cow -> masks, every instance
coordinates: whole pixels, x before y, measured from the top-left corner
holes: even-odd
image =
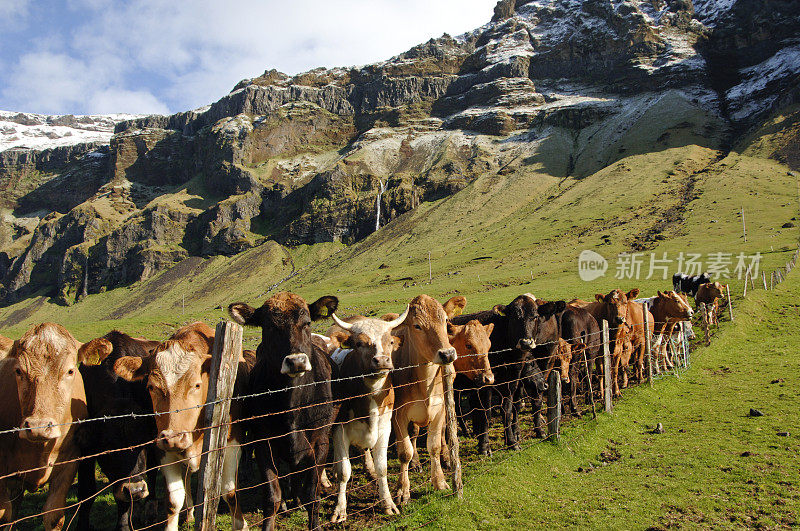
[[[644,315],[641,304],[634,301],[639,292],[639,288],[635,288],[626,293],[618,289],[613,290],[606,295],[596,294],[594,302],[588,302],[577,299],[570,301],[570,305],[585,308],[600,323],[605,319],[609,324],[609,339],[613,347],[611,355],[611,372],[612,392],[615,397],[621,396],[619,379],[621,368],[622,389],[628,386],[628,365],[632,358],[636,364],[636,377],[641,381],[643,374],[643,366],[645,343]],[[653,317],[649,314],[649,325],[647,333],[652,334],[653,330]]]
[[[673,276],[673,287],[675,292],[682,293],[686,293],[694,297],[695,297],[700,285],[707,283],[711,281],[710,275],[707,273],[703,273],[700,275],[690,276],[683,273],[675,273]]]
[[[334,476],[338,482],[338,497],[331,523],[345,522],[347,516],[346,490],[351,474],[349,455],[350,446],[354,445],[370,453],[377,482],[379,497],[385,514],[399,514],[388,486],[387,450],[391,431],[391,420],[395,395],[389,373],[393,368],[392,355],[399,348],[401,339],[392,335],[392,330],[406,320],[407,310],[394,321],[364,318],[351,323],[340,320],[336,315],[332,314],[333,321],[350,335],[343,342],[344,349],[337,349],[331,356],[339,367],[339,375],[342,380],[335,388],[335,395],[343,401],[332,434],[334,453]]]
[[[75,442],[78,425],[72,422],[87,418],[87,411],[83,380],[77,365],[83,361],[83,355],[79,350],[81,344],[62,326],[52,323],[43,323],[28,330],[19,340],[15,341],[8,356],[0,364],[0,430],[20,430],[0,435],[0,477],[18,472],[19,476],[0,479],[0,523],[14,521],[17,503],[12,507],[12,499],[21,500],[21,492],[10,498],[9,488],[16,478],[21,480],[22,488],[33,491],[49,483],[47,498],[42,509],[44,530],[62,529],[64,522],[64,510],[67,493],[74,480],[78,465],[79,450]]]
[[[715,324],[718,325],[718,299],[722,297],[724,292],[724,286],[719,282],[708,282],[699,287],[695,297],[695,302],[699,310],[701,302],[706,305],[706,318],[709,325]]]
[[[274,294],[258,309],[241,302],[228,305],[228,312],[238,324],[262,328],[262,339],[257,349],[257,360],[250,377],[250,393],[270,395],[244,399],[244,415],[251,418],[246,425],[250,440],[254,441],[256,459],[264,484],[262,529],[272,529],[283,497],[278,478],[278,464],[287,463],[299,497],[307,511],[309,528],[319,528],[319,487],[324,465],[328,456],[331,425],[337,417],[339,407],[332,394],[331,381],[338,373],[320,341],[312,341],[310,323],[329,316],[338,308],[338,298],[325,295],[310,305],[300,296],[289,292]]]
[[[558,321],[560,338],[570,343],[570,353],[572,361],[570,365],[570,377],[566,383],[568,387],[565,394],[568,398],[567,404],[576,416],[582,416],[577,404],[576,396],[583,377],[580,368],[584,367],[585,381],[584,393],[586,404],[591,401],[590,393],[595,389],[600,389],[599,383],[603,378],[598,378],[598,386],[593,388],[589,384],[595,373],[602,374],[603,368],[603,362],[601,353],[602,339],[597,321],[587,309],[568,304],[564,310],[555,315]]]
[[[525,381],[537,412],[535,416],[535,428],[538,436],[544,436],[541,412],[543,387],[540,374],[554,351],[554,342],[558,337],[558,324],[554,316],[566,307],[563,301],[544,303],[525,293],[517,297],[506,305],[496,305],[493,309],[454,317],[451,322],[457,325],[462,325],[476,318],[483,325],[494,324],[490,338],[492,349],[489,358],[495,381],[493,386],[484,388],[470,403],[472,410],[481,412],[473,415],[473,430],[478,434],[478,450],[481,455],[489,454],[488,433],[492,394],[497,393],[500,397],[506,447],[519,450],[517,414],[515,404],[520,382]],[[537,351],[537,344],[543,344]]]
[[[121,356],[114,364],[114,370],[117,375],[131,382],[145,380],[154,412],[157,431],[156,445],[163,452],[160,469],[166,480],[169,502],[166,530],[177,531],[180,512],[186,501],[191,506],[191,491],[188,487],[192,472],[196,472],[200,464],[205,426],[201,413],[207,396],[215,331],[203,322],[196,322],[180,328],[168,339],[151,350],[148,356]],[[237,421],[240,417],[239,401],[232,401],[230,409],[231,422],[224,452],[222,475],[222,496],[230,507],[233,529],[249,529],[242,514],[236,492],[237,471],[243,438],[242,427]],[[241,395],[246,387],[249,367],[241,354],[233,394]]]
[[[0,360],[4,359],[9,353],[13,344],[13,340],[4,336],[0,335]]]
[[[78,440],[82,456],[90,456],[81,460],[78,470],[78,496],[83,502],[78,509],[78,530],[89,530],[91,505],[97,492],[95,480],[95,467],[97,463],[110,484],[117,507],[117,520],[116,529],[128,531],[132,525],[132,511],[134,502],[146,498],[150,492],[145,476],[148,461],[155,464],[156,457],[153,445],[148,443],[154,441],[157,433],[155,419],[147,415],[153,412],[152,403],[144,380],[130,382],[118,377],[114,370],[116,360],[124,356],[147,357],[151,349],[157,346],[159,342],[133,338],[121,332],[114,330],[83,345],[84,361],[79,370],[84,380],[92,383],[86,387],[88,418],[99,420],[81,427]],[[143,416],[121,418],[101,419],[131,414]]]
[[[675,366],[667,351],[667,346],[677,324],[682,321],[690,321],[694,313],[684,296],[674,291],[668,291],[664,292],[658,291],[657,296],[648,300],[654,323],[655,337],[653,348],[656,361],[654,365],[656,374],[671,369]]]
[[[411,300],[405,321],[395,329],[395,335],[401,338],[402,344],[393,357],[395,371],[392,376],[395,389],[395,404],[392,420],[393,429],[397,440],[401,470],[395,503],[405,506],[410,500],[409,465],[413,457],[416,440],[409,432],[409,423],[428,428],[427,447],[431,461],[431,479],[435,489],[442,490],[448,488],[441,466],[440,455],[445,412],[441,366],[452,363],[457,359],[456,350],[451,346],[447,332],[447,316],[441,304],[430,296],[422,294]]]

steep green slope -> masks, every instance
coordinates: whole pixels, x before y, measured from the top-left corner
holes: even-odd
[[[558,157],[557,151],[515,162],[511,168],[486,173],[450,197],[424,203],[351,247],[330,243],[288,249],[270,242],[233,257],[191,258],[148,281],[88,297],[69,308],[53,305],[45,297],[33,298],[0,310],[0,331],[16,336],[33,323],[51,319],[66,325],[83,341],[116,327],[152,337],[165,337],[173,327],[192,319],[216,320],[224,316],[224,306],[238,299],[259,303],[273,284],[296,272],[279,288],[297,291],[309,298],[332,292],[341,299],[342,313],[397,311],[414,295],[424,291],[443,299],[457,292],[467,296],[473,309],[491,306],[528,290],[543,298],[589,297],[617,286],[642,288],[645,293],[669,288],[671,281],[656,277],[646,280],[650,251],[676,260],[679,252],[710,253],[762,253],[762,269],[785,262],[785,254],[797,242],[797,228],[780,228],[798,214],[797,181],[784,164],[768,157],[773,136],[768,126],[751,134],[747,144],[720,159],[720,152],[693,144],[626,157],[582,179],[549,176],[546,171]],[[606,276],[589,283],[579,280],[576,259],[582,249],[593,249],[610,260]],[[615,259],[618,252],[644,252],[641,279],[615,279]],[[740,211],[744,206],[748,242],[743,239]],[[742,283],[733,279],[732,288],[739,292]],[[428,284],[429,254],[432,283]]]

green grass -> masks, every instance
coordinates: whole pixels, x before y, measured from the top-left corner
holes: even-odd
[[[800,471],[796,465],[800,446],[800,417],[797,412],[800,389],[798,374],[800,335],[792,332],[800,327],[800,283],[795,272],[773,292],[758,291],[736,306],[735,326],[725,322],[709,347],[694,351],[692,368],[678,378],[666,377],[652,388],[640,387],[627,390],[613,413],[565,426],[560,444],[533,442],[525,450],[512,454],[505,453],[466,470],[464,501],[429,493],[391,526],[401,529],[423,527],[443,529],[506,529],[571,527],[630,529],[684,527],[721,528],[769,528],[797,526],[800,507]],[[748,417],[749,408],[761,409],[764,417]],[[658,421],[664,424],[664,434],[650,433]],[[788,431],[788,438],[777,435]]]

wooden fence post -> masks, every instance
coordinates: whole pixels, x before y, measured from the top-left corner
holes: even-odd
[[[230,321],[222,321],[216,327],[206,404],[203,414],[205,430],[200,464],[196,499],[198,503],[195,508],[195,529],[202,531],[216,530],[216,517],[222,489],[222,470],[224,455],[222,449],[226,446],[229,429],[228,422],[231,401],[239,362],[242,352],[242,327]]]
[[[704,331],[706,346],[710,345],[709,326],[707,307],[705,303],[700,303],[700,306],[702,314],[703,329]]]
[[[728,284],[726,284],[726,291],[728,300],[728,304],[729,316],[732,323],[734,320],[734,316],[732,306],[732,296]]]
[[[765,272],[763,270],[762,273],[762,279],[764,290],[767,290],[767,285]]]
[[[455,408],[455,401],[453,387],[453,383],[455,376],[455,370],[452,363],[443,366],[443,390],[445,395],[447,432],[447,443],[449,448],[451,465],[453,473],[454,489],[458,499],[463,499],[463,488],[462,471],[459,450],[459,443],[457,427],[457,420]]]
[[[691,322],[681,321],[681,347],[683,358],[683,368],[688,370],[689,361],[689,357],[688,336],[687,331],[691,326]]]
[[[604,391],[605,411],[608,413],[612,412],[613,408],[612,399],[612,388],[611,361],[609,347],[609,330],[607,320],[602,320],[602,327],[603,352],[604,364]]]
[[[648,363],[647,376],[649,385],[652,389],[653,383],[652,379],[653,373],[653,358],[652,354],[649,330],[649,313],[646,301],[645,303],[642,303],[643,319],[643,331],[645,338],[645,357]]]
[[[561,407],[562,403],[561,388],[561,379],[559,371],[554,369],[550,371],[548,378],[547,411],[548,439],[552,441],[558,441],[560,433]]]
[[[774,282],[775,276],[774,272],[772,272],[770,278],[770,288],[768,289],[773,290],[774,288]]]

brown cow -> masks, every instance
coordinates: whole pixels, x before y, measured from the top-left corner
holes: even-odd
[[[575,299],[569,303],[574,306],[583,307],[591,313],[600,324],[605,319],[609,324],[610,341],[613,346],[612,352],[611,374],[613,396],[620,396],[620,367],[622,371],[622,389],[628,386],[627,368],[632,357],[636,363],[636,376],[641,381],[643,374],[643,365],[645,344],[644,317],[641,304],[634,301],[640,290],[635,288],[626,293],[618,289],[613,290],[606,295],[596,294],[594,302],[588,302]],[[649,334],[653,333],[653,317],[649,314]]]
[[[0,335],[0,360],[4,359],[9,353],[13,345],[13,340],[4,336]]]
[[[123,356],[114,363],[114,371],[125,380],[135,381],[147,378],[147,386],[153,405],[158,433],[157,444],[164,453],[161,470],[166,480],[170,506],[166,530],[177,531],[179,513],[188,497],[192,500],[189,485],[191,473],[197,471],[201,458],[204,430],[204,421],[201,415],[208,391],[211,356],[214,340],[214,330],[204,323],[196,322],[178,329],[170,338],[153,349],[148,357]],[[241,452],[242,430],[240,425],[233,422],[229,429],[222,473],[222,493],[231,510],[234,529],[247,529],[236,494],[236,475]],[[248,376],[248,367],[244,357],[240,355],[234,394],[241,394]],[[240,408],[238,401],[232,401],[230,414],[232,420],[239,418]]]
[[[700,285],[697,291],[695,299],[698,309],[700,303],[706,304],[707,320],[710,325],[714,324],[718,325],[718,299],[722,297],[724,290],[723,285],[719,282],[711,282]]]
[[[431,462],[431,479],[435,489],[440,490],[448,488],[441,466],[440,455],[445,414],[441,365],[452,363],[457,357],[456,351],[450,344],[447,332],[447,316],[441,304],[427,295],[419,295],[411,301],[406,319],[394,332],[404,341],[393,357],[394,367],[393,380],[396,396],[392,423],[398,445],[398,454],[401,464],[401,472],[398,484],[397,503],[403,505],[410,501],[409,464],[412,460],[415,443],[409,433],[409,422],[419,426],[428,426],[427,446]]]
[[[462,375],[479,387],[483,385],[490,385],[494,383],[494,376],[487,356],[491,346],[490,335],[495,326],[492,322],[484,326],[477,320],[472,320],[463,325],[455,325],[448,322],[447,329],[450,343],[455,348],[457,355],[454,365],[457,374]]]
[[[73,482],[78,466],[77,462],[66,463],[79,455],[75,437],[79,426],[70,423],[87,417],[86,399],[82,380],[77,364],[83,361],[83,353],[79,350],[81,345],[66,329],[54,323],[43,323],[27,331],[19,340],[14,342],[8,357],[0,362],[0,430],[20,428],[19,432],[0,435],[0,475],[35,469],[22,475],[22,487],[28,490],[35,490],[49,483],[48,495],[42,510],[45,530],[61,529],[64,523],[64,509],[67,492]],[[0,482],[0,522],[11,522],[14,516],[8,490],[9,480],[4,478]]]
[[[666,371],[675,367],[667,351],[667,344],[672,335],[676,325],[682,321],[690,321],[694,313],[684,296],[674,291],[668,291],[664,292],[658,291],[656,297],[652,298],[650,307],[653,317],[656,334],[653,349],[656,360],[654,367],[656,374],[662,370]]]

